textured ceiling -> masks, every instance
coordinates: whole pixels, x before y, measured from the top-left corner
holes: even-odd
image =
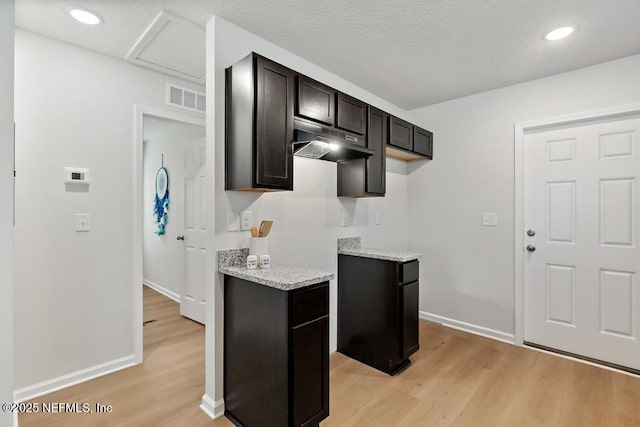
[[[16,0],[16,23],[18,27],[120,58],[124,56],[160,10],[166,9],[203,26],[211,15],[215,14],[329,70],[399,106],[409,109],[640,53],[640,0],[399,0],[395,1],[337,0],[80,0],[71,3],[59,0]],[[96,28],[75,24],[64,11],[68,4],[83,5],[103,15],[104,24]],[[574,24],[579,27],[574,36],[552,44],[543,39],[544,32],[563,24]]]

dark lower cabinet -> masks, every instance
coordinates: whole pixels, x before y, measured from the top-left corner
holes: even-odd
[[[315,425],[328,416],[328,360],[329,356],[328,341],[328,317],[324,317],[293,328],[291,348],[293,356],[292,361],[293,393],[292,397],[293,417],[293,426],[310,426]]]
[[[406,359],[418,350],[419,346],[418,339],[418,322],[417,318],[419,294],[419,282],[417,281],[411,283],[400,285],[402,326],[401,327],[402,335],[401,340],[402,358]]]
[[[295,72],[262,56],[252,53],[226,70],[226,115],[225,144],[226,190],[267,191],[293,189],[293,154],[292,149],[295,88]]]
[[[295,290],[285,291],[230,276],[225,276],[224,337],[224,380],[225,414],[236,426],[317,426],[329,413],[329,323],[328,319],[329,287],[327,282]]]
[[[417,260],[404,263],[339,254],[338,259],[338,351],[350,357],[393,376],[407,367],[410,363],[409,356],[419,350],[418,335],[418,307],[419,293]]]

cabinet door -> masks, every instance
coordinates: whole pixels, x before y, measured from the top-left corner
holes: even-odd
[[[388,131],[389,115],[386,113],[373,107],[369,106],[368,127],[367,138],[368,144],[368,148],[375,150],[375,153],[366,160],[366,192],[385,195],[386,161],[385,149],[388,139]]]
[[[256,55],[256,96],[255,139],[254,143],[255,157],[255,181],[258,186],[293,190],[293,154],[292,150],[293,130],[293,115],[295,87],[295,73],[289,69],[260,56]]]
[[[357,99],[342,93],[338,92],[337,97],[336,122],[336,127],[362,135],[364,135],[366,131],[366,122],[367,104]],[[364,139],[362,139],[356,144],[364,146]]]
[[[400,318],[401,322],[401,354],[403,359],[407,359],[412,354],[416,352],[419,348],[418,333],[419,326],[418,319],[419,282],[417,281],[409,284],[400,286],[400,292],[401,314]]]
[[[413,137],[414,141],[414,146],[413,151],[420,154],[427,156],[428,158],[432,158],[433,136],[432,132],[426,130],[415,126],[414,127]]]
[[[389,143],[394,146],[407,150],[412,151],[413,149],[413,125],[410,123],[400,119],[396,117],[391,117],[390,132],[390,139]]]
[[[302,117],[333,126],[335,122],[335,90],[323,84],[302,75],[298,75],[296,111],[296,115]]]
[[[329,415],[329,378],[328,315],[313,321],[293,328],[291,336],[292,366],[292,388],[291,392],[293,409],[293,426],[316,425]]]

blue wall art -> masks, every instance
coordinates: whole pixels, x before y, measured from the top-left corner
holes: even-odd
[[[157,227],[156,231],[154,233],[159,236],[165,234],[165,230],[168,220],[169,198],[168,177],[168,173],[166,168],[163,165],[158,171],[156,175],[156,193],[154,201],[154,209],[155,223]]]

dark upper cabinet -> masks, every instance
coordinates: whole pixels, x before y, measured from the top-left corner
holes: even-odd
[[[295,72],[262,56],[252,53],[226,70],[226,133],[225,138],[226,190],[251,190],[256,191],[293,190],[293,154],[292,150],[294,101],[295,93]]]
[[[433,136],[432,132],[428,131],[417,126],[413,126],[413,134],[414,146],[413,151],[420,154],[432,159],[433,155]]]
[[[386,163],[385,148],[387,144],[389,135],[389,114],[368,105],[367,116],[367,148],[376,151],[373,155],[365,159],[356,159],[337,164],[338,182],[337,196],[356,197],[367,197],[384,196],[386,189]]]
[[[386,188],[386,162],[385,149],[389,136],[389,114],[370,106],[368,113],[368,148],[375,150],[375,154],[366,159],[366,192],[371,194],[384,195]]]
[[[389,144],[386,148],[386,153],[388,157],[406,161],[432,159],[433,157],[433,133],[396,117],[391,117],[390,122],[390,133]]]
[[[391,117],[390,130],[390,135],[389,144],[396,147],[411,151],[413,150],[413,124],[395,117]]]
[[[225,137],[225,190],[270,191],[293,190],[293,153],[294,123],[316,124],[331,127],[325,131],[344,134],[351,144],[369,148],[375,152],[371,157],[339,162],[337,195],[355,197],[385,196],[386,156],[402,160],[433,159],[433,133],[387,114],[361,101],[261,56],[253,52],[226,70]]]
[[[297,91],[296,114],[297,116],[313,120],[327,125],[334,126],[335,122],[335,103],[336,91],[332,88],[314,80],[302,75],[298,75],[297,82]]]
[[[357,99],[338,91],[337,96],[336,121],[336,127],[362,135],[366,134],[367,116],[367,104]],[[361,145],[365,146],[363,138]]]

